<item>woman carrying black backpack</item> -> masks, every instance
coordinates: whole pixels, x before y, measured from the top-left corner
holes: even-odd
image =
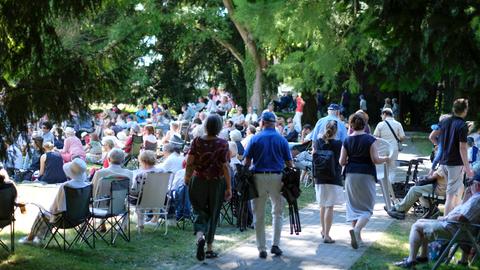
[[[315,141],[316,146],[313,155],[313,161],[314,175],[316,184],[315,186],[317,202],[320,207],[320,217],[322,228],[321,233],[325,243],[334,243],[335,241],[331,238],[329,234],[333,219],[333,209],[334,205],[340,205],[344,203],[344,195],[341,178],[341,167],[339,163],[339,159],[342,145],[341,141],[335,139],[337,131],[337,122],[332,120],[326,124],[324,134]]]

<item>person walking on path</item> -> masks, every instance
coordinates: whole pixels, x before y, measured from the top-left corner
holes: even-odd
[[[447,176],[447,186],[445,207],[444,214],[446,215],[461,202],[461,200],[464,188],[463,181],[463,173],[465,172],[468,177],[472,177],[473,173],[469,165],[467,151],[468,147],[467,142],[467,138],[468,130],[467,125],[464,119],[468,112],[468,100],[462,98],[454,101],[452,110],[453,115],[443,120],[439,123],[440,129],[433,131],[430,137],[434,145],[438,145],[437,137],[440,136],[441,141],[439,142],[442,146],[442,155],[439,163],[442,166],[446,166]]]
[[[184,180],[185,186],[189,186],[189,194],[194,216],[194,232],[196,236],[197,246],[196,256],[198,260],[202,261],[206,258],[214,258],[219,255],[213,251],[213,243],[222,204],[224,200],[230,200],[232,195],[231,188],[231,180],[229,170],[229,148],[226,140],[217,137],[223,125],[221,117],[216,114],[210,114],[206,120],[205,127],[206,135],[197,138],[193,140],[187,159],[186,172]],[[204,251],[205,241],[207,244],[207,252]]]
[[[376,137],[384,139],[388,142],[393,146],[393,153],[387,167],[389,175],[389,180],[391,183],[395,182],[396,170],[396,161],[398,157],[399,152],[398,143],[405,139],[405,134],[402,125],[397,121],[393,118],[393,114],[392,109],[388,108],[384,108],[382,111],[382,122],[378,123],[373,135]]]
[[[302,128],[301,120],[305,103],[301,95],[301,93],[298,93],[296,99],[296,106],[295,115],[293,119],[294,127],[299,134]]]
[[[344,203],[344,196],[341,177],[341,167],[339,163],[339,159],[342,145],[342,142],[334,139],[337,132],[337,121],[331,120],[326,125],[324,135],[315,142],[316,144],[317,154],[313,155],[314,161],[314,165],[319,164],[324,164],[327,166],[322,166],[314,167],[315,173],[315,184],[316,198],[320,208],[320,217],[322,229],[321,233],[324,243],[334,243],[335,241],[331,238],[330,234],[333,218],[333,209],[334,205],[339,205]]]
[[[359,104],[359,109],[363,111],[363,112],[367,112],[367,102],[363,94],[359,96],[360,101]]]
[[[333,103],[329,105],[327,113],[328,115],[318,120],[313,131],[312,130],[312,135],[311,137],[312,141],[316,141],[319,138],[320,134],[324,134],[326,124],[330,121],[333,120],[337,122],[337,130],[336,139],[341,141],[342,142],[346,139],[347,135],[347,130],[344,124],[340,119],[340,106]],[[314,149],[315,151],[315,146]]]
[[[345,166],[345,175],[346,207],[347,211],[346,215],[347,221],[352,222],[353,229],[350,230],[351,242],[351,246],[356,250],[361,243],[361,231],[367,224],[372,214],[375,203],[376,192],[375,185],[377,178],[375,165],[389,161],[389,157],[379,157],[378,152],[374,143],[377,140],[373,136],[366,134],[364,130],[365,126],[365,119],[359,114],[353,114],[350,118],[349,124],[355,131],[344,141],[339,161],[341,166]]]
[[[271,249],[271,253],[278,256],[282,255],[282,251],[279,246],[282,227],[282,213],[284,205],[284,200],[281,195],[282,181],[282,172],[285,166],[292,167],[292,159],[287,140],[280,135],[275,129],[276,118],[274,114],[268,111],[262,113],[261,122],[263,130],[251,138],[245,153],[245,166],[248,167],[253,163],[252,169],[254,173],[254,180],[258,193],[258,198],[253,199],[252,204],[254,215],[257,247],[259,251],[259,257],[263,259],[267,258],[265,234],[265,204],[268,195],[272,203],[272,216],[274,232],[273,235],[273,243]]]

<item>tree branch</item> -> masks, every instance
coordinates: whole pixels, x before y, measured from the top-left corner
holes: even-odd
[[[215,34],[213,34],[212,37],[214,40],[220,44],[225,48],[230,51],[235,58],[243,65],[244,61],[244,57],[243,56],[232,44],[227,41],[222,39]],[[198,25],[197,28],[198,29],[201,31],[202,31],[206,32],[207,30],[204,26],[200,25]]]

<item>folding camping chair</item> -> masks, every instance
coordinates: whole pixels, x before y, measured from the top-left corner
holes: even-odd
[[[106,197],[93,200],[94,207],[92,210],[92,216],[94,219],[93,225],[94,229],[94,237],[100,236],[99,237],[108,244],[113,245],[118,235],[120,235],[125,241],[130,242],[130,232],[129,205],[127,200],[129,193],[130,180],[125,177],[105,177],[100,180],[104,184],[108,184],[110,187],[110,194]],[[98,228],[106,227],[107,223],[110,227],[105,232],[101,232]],[[95,223],[95,219],[101,219],[100,225],[97,227]],[[110,239],[106,238],[110,235]]]
[[[4,248],[8,252],[14,252],[14,239],[15,229],[14,225],[15,221],[14,215],[15,209],[15,201],[17,192],[13,184],[6,188],[0,190],[0,233],[5,227],[10,226],[10,249],[7,244],[0,239],[0,246]]]
[[[146,177],[139,189],[139,193],[138,197],[131,196],[131,198],[137,199],[135,209],[145,214],[155,215],[159,215],[163,219],[165,226],[165,236],[168,232],[168,228],[167,219],[168,211],[170,203],[170,196],[168,196],[168,185],[173,173],[162,173],[150,172],[146,174]],[[155,230],[160,226],[160,222],[155,228]]]
[[[377,173],[377,177],[380,181],[380,183],[387,210],[390,211],[392,206],[392,201],[395,200],[395,195],[391,184],[389,180],[388,173],[387,165],[385,163],[383,164],[376,165]],[[393,146],[387,141],[378,137],[375,143],[379,156],[386,156],[391,157],[393,154]]]
[[[225,220],[227,224],[232,225],[236,224],[235,219],[235,203],[233,200],[233,196],[231,201],[224,201],[221,207],[220,212],[220,217],[218,221],[218,222],[219,227]]]
[[[66,205],[66,211],[55,215],[55,222],[46,221],[48,229],[44,237],[45,239],[50,231],[51,235],[44,248],[48,247],[53,240],[59,248],[63,248],[63,250],[69,249],[81,239],[91,248],[95,247],[94,238],[92,245],[88,240],[87,231],[90,227],[89,222],[91,218],[90,204],[92,199],[92,184],[82,188],[75,188],[64,186]],[[67,239],[66,232],[67,229],[74,229],[76,234],[74,238],[70,243]],[[45,217],[52,215],[40,207],[39,207],[41,214]],[[59,240],[63,240],[63,245],[60,244]],[[57,240],[57,236],[61,238]]]
[[[451,225],[455,226],[456,230],[455,233],[448,243],[447,247],[444,250],[432,268],[432,270],[436,269],[443,263],[448,265],[451,260],[460,246],[463,245],[471,246],[475,251],[475,255],[470,263],[471,265],[480,254],[480,242],[479,244],[480,236],[479,232],[480,230],[480,224],[474,224],[461,222],[451,221],[446,221]]]
[[[138,157],[143,146],[143,138],[142,136],[132,135],[132,147],[130,152],[126,159],[125,158],[124,167],[126,167],[131,161],[133,164],[133,168],[137,169],[139,165],[138,161]]]

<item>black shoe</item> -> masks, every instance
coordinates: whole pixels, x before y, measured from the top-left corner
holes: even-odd
[[[264,259],[268,258],[267,257],[267,252],[265,251],[260,251],[259,256],[259,258]]]
[[[205,240],[203,237],[198,240],[197,245],[196,257],[199,261],[203,261],[205,258],[205,252],[204,248],[205,244]]]
[[[416,260],[417,264],[429,263],[428,262],[428,257],[417,257]]]
[[[394,211],[387,211],[387,214],[391,217],[396,219],[403,220],[405,219],[405,213]]]
[[[271,253],[276,255],[277,256],[281,256],[283,253],[281,249],[277,246],[272,246],[271,251]]]

